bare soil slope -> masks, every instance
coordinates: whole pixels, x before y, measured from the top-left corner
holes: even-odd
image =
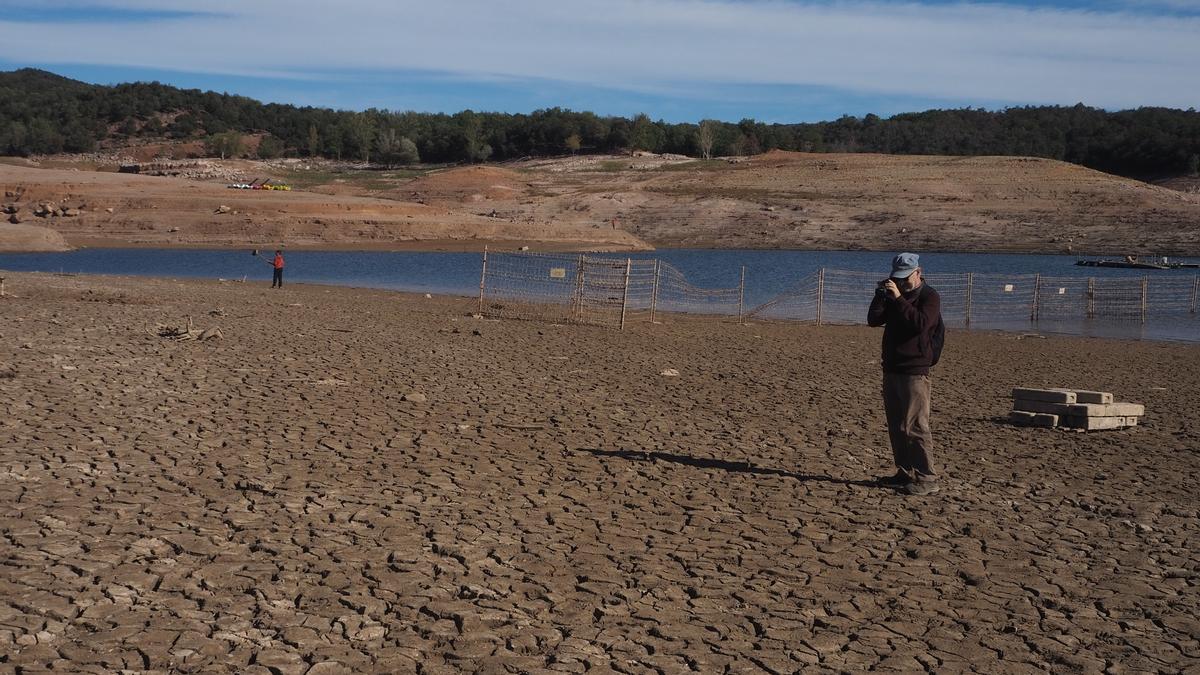
[[[466,248],[527,243],[537,248],[624,249],[646,246],[681,247],[1003,251],[1057,253],[1200,255],[1200,192],[1151,185],[1052,160],[1012,157],[967,157],[789,153],[776,151],[752,158],[704,161],[649,154],[542,159],[497,165],[376,171],[345,164],[304,160],[266,162],[206,160],[207,175],[193,181],[0,167],[0,185],[28,205],[42,199],[87,202],[84,216],[49,224],[75,244],[232,245],[283,243],[291,245],[408,248],[433,245]],[[271,176],[303,187],[307,194],[225,190],[222,175]],[[52,158],[41,165],[70,166],[69,159]],[[230,213],[216,213],[221,204],[230,206]]]
[[[838,249],[851,248],[888,249],[899,247],[948,250],[999,250],[1045,252],[1146,253],[1196,254],[1200,249],[1200,194],[1190,194],[1097,172],[1068,163],[1030,158],[907,156],[773,152],[742,162],[661,161],[655,158],[601,158],[529,162],[522,166],[527,176],[525,192],[515,200],[473,201],[474,208],[494,207],[501,217],[531,217],[538,220],[614,224],[658,246]],[[450,205],[432,192],[434,203]]]
[[[397,247],[419,242],[436,242],[449,246],[481,246],[490,241],[512,246],[532,242],[548,247],[624,250],[647,247],[627,232],[603,231],[573,223],[520,223],[472,215],[460,209],[351,195],[335,196],[299,191],[232,190],[216,183],[106,172],[58,170],[0,166],[0,180],[8,210],[15,210],[17,221],[47,227],[75,245],[198,245],[237,246],[286,244],[292,246],[337,247]],[[20,242],[5,238],[0,229],[0,248],[18,249]]]
[[[0,250],[31,251],[65,251],[71,248],[60,233],[50,228],[35,225],[0,222]]]

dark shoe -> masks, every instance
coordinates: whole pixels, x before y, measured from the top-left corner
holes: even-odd
[[[899,470],[893,475],[884,477],[880,477],[875,480],[876,484],[881,486],[898,488],[911,482],[911,478],[904,472]]]
[[[916,496],[922,496],[935,494],[940,491],[940,485],[935,481],[911,481],[899,489],[907,495]]]

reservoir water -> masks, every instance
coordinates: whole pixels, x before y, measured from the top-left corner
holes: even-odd
[[[469,296],[478,292],[482,254],[473,253],[342,251],[287,251],[287,283],[314,283]],[[678,268],[696,287],[737,287],[743,265],[746,269],[745,301],[747,308],[768,301],[822,267],[887,274],[891,252],[750,250],[663,249],[655,251],[611,256],[641,259],[657,258]],[[256,257],[248,250],[151,249],[96,249],[57,253],[0,254],[0,270],[214,279],[243,279],[270,284],[269,250]],[[1156,270],[1091,268],[1076,266],[1077,256],[1049,255],[933,253],[921,253],[921,264],[928,274],[963,273],[1116,279],[1192,279],[1200,274],[1200,269]],[[998,328],[1129,338],[1200,341],[1200,322],[1194,314],[1152,319],[1146,321],[1056,321],[1044,319],[1034,325],[1020,321]]]

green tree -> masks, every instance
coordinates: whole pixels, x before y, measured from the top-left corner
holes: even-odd
[[[64,139],[62,134],[57,131],[56,126],[48,120],[41,118],[34,118],[29,125],[28,142],[30,152],[34,154],[55,154],[63,151]]]
[[[394,164],[398,152],[400,143],[400,135],[395,128],[388,127],[380,130],[376,136],[375,142],[376,146],[375,149],[377,161],[386,164]]]
[[[310,122],[307,134],[307,143],[306,147],[309,156],[317,156],[319,152],[319,139],[318,130],[315,124]]]
[[[322,145],[322,152],[325,156],[334,158],[341,161],[344,149],[344,137],[341,127],[332,127],[324,133],[324,139]]]
[[[406,137],[400,138],[399,150],[397,156],[397,162],[401,164],[408,165],[415,164],[420,162],[420,157],[417,145],[410,139]]]
[[[19,121],[12,121],[0,130],[0,151],[7,155],[25,156],[31,153],[28,143],[28,128]]]
[[[364,113],[352,114],[346,124],[346,138],[349,150],[365,163],[369,164],[371,152],[376,132],[374,122]]]
[[[697,143],[703,159],[711,159],[712,155],[712,151],[716,138],[719,127],[719,122],[709,119],[700,121],[697,133]]]
[[[750,118],[742,119],[738,124],[738,128],[742,133],[741,152],[738,154],[751,155],[755,155],[760,154],[763,150],[762,143],[760,139],[763,134],[763,125]]]
[[[243,141],[242,136],[239,132],[233,131],[225,132],[209,136],[206,142],[207,150],[210,155],[216,155],[223,159],[236,157],[242,153],[243,147]]]
[[[260,141],[257,150],[257,154],[260,159],[273,159],[282,155],[285,148],[283,142],[272,135],[266,134]]]
[[[377,160],[387,164],[413,164],[421,161],[416,144],[410,139],[399,134],[395,128],[388,127],[379,132],[376,141]]]
[[[748,119],[739,123],[711,122],[712,142],[693,124],[669,124],[640,115],[633,119],[553,108],[515,115],[466,111],[456,115],[371,110],[357,112],[263,103],[241,96],[182,89],[151,82],[107,86],[86,84],[37,69],[0,72],[0,153],[21,154],[87,149],[96,141],[125,134],[127,139],[160,138],[165,131],[172,138],[201,138],[227,132],[273,136],[282,146],[317,156],[371,158],[378,148],[374,130],[395,129],[390,161],[408,161],[401,139],[413,140],[423,161],[458,162],[593,151],[610,152],[632,148],[704,157],[781,148],[786,150],[969,155],[1031,155],[1065,160],[1110,173],[1145,179],[1199,170],[1193,157],[1200,156],[1200,111],[1149,107],[1112,112],[1080,105],[1012,107],[1004,110],[950,109],[898,114],[886,119],[872,114],[817,123],[767,124]]]
[[[659,146],[655,125],[646,114],[642,113],[634,118],[630,135],[630,143],[631,149],[635,151],[640,150],[651,152],[658,152]]]
[[[564,141],[564,146],[571,154],[575,154],[581,149],[582,140],[579,133],[571,133]]]
[[[608,151],[620,150],[628,150],[631,144],[631,130],[629,121],[627,119],[618,117],[611,120],[605,146]]]
[[[483,130],[483,120],[479,115],[470,110],[466,110],[454,116],[454,121],[458,123],[459,129],[461,150],[469,162],[482,162],[489,158],[493,152],[492,146],[486,142]]]
[[[192,136],[198,129],[198,124],[196,116],[190,113],[185,113],[175,118],[168,128],[168,132],[173,136],[179,138],[186,138]]]

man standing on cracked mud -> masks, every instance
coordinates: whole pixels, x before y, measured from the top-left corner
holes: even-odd
[[[868,324],[873,327],[884,326],[882,342],[882,392],[890,441],[897,470],[894,475],[882,478],[878,482],[910,495],[926,495],[936,493],[940,487],[931,456],[933,442],[929,420],[931,405],[930,369],[939,359],[944,336],[940,297],[936,290],[924,282],[918,254],[901,253],[893,258],[891,276],[879,283],[868,312]]]

